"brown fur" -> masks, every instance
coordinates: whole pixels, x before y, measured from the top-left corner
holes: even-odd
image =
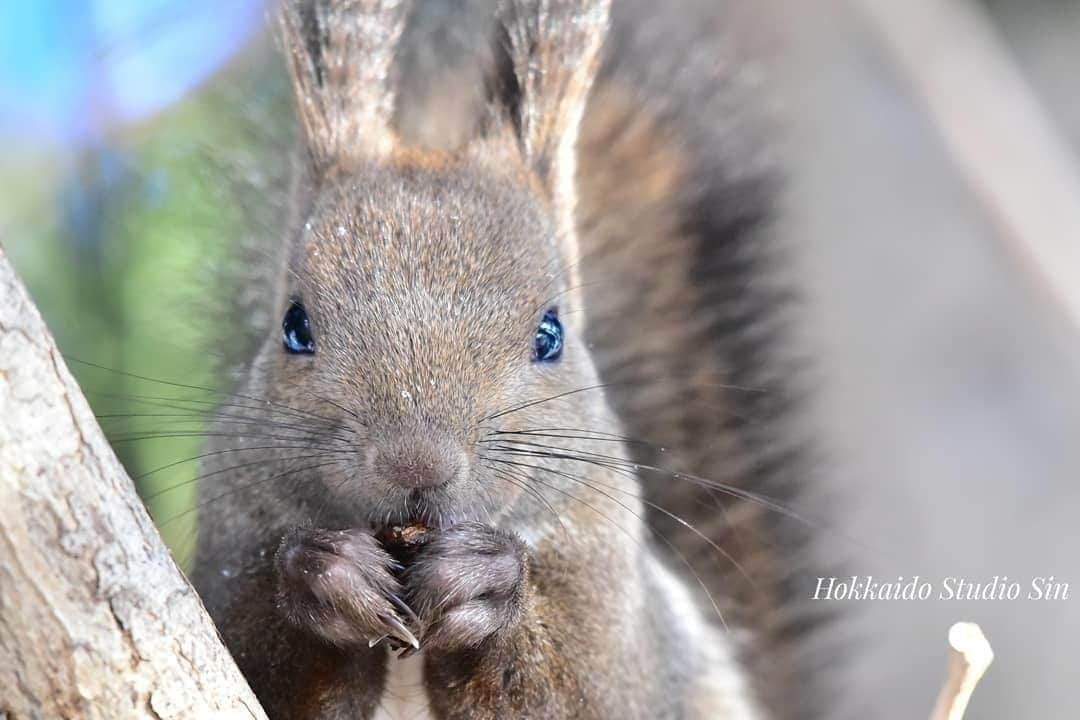
[[[426,689],[436,716],[444,718],[745,718],[754,706],[777,718],[798,715],[798,675],[782,604],[790,580],[775,526],[759,505],[699,489],[671,474],[630,470],[634,460],[753,490],[777,477],[760,452],[776,425],[737,389],[755,363],[702,279],[702,267],[765,240],[763,194],[768,175],[742,157],[738,181],[719,173],[719,157],[700,151],[710,132],[687,120],[687,87],[651,85],[615,58],[638,40],[632,33],[611,38],[595,89],[607,14],[607,3],[582,0],[506,0],[497,9],[506,72],[493,79],[478,123],[448,123],[483,131],[461,146],[433,149],[410,146],[394,126],[396,79],[391,62],[405,23],[401,6],[375,0],[287,2],[281,19],[307,158],[294,194],[294,221],[285,229],[288,259],[266,301],[281,313],[295,299],[307,309],[315,335],[315,355],[285,355],[278,330],[267,335],[233,402],[224,404],[207,470],[217,473],[202,515],[195,581],[230,648],[273,718],[371,718],[380,700],[387,668],[386,644],[404,644],[396,623],[406,623],[424,648]],[[432,539],[402,573],[364,535],[373,527],[419,519],[432,527]],[[567,330],[564,355],[551,365],[531,362],[532,337],[543,310],[556,307]],[[696,631],[658,569],[664,563],[678,572],[713,630]],[[443,483],[418,495],[394,474],[398,464],[433,466]],[[687,72],[703,106],[714,109],[716,79]],[[721,633],[711,605],[684,565],[698,573],[729,627]],[[720,663],[715,646],[736,645],[743,670]],[[357,543],[325,544],[325,530],[357,533]],[[311,581],[286,563],[288,558],[313,559]],[[616,5],[616,20],[625,28],[635,4]],[[619,443],[597,432],[643,438],[649,444]],[[536,454],[536,441],[558,446],[556,454]],[[578,433],[515,435],[563,428]]]
[[[760,392],[759,388],[735,389],[707,322],[710,315],[694,313],[703,303],[694,274],[699,238],[684,229],[688,197],[683,189],[694,181],[694,163],[684,138],[652,117],[614,80],[599,87],[593,102],[598,110],[586,121],[581,139],[580,224],[584,256],[582,274],[594,282],[586,286],[586,305],[599,321],[591,324],[596,361],[615,388],[609,394],[630,435],[665,449],[639,452],[643,462],[753,491],[752,453],[733,429],[739,410],[730,397],[738,392]],[[646,473],[642,477],[650,499],[694,528],[655,512],[652,522],[694,569],[705,577],[708,590],[729,627],[753,627],[754,641],[745,647],[761,697],[770,699],[777,713],[790,702],[790,651],[782,646],[777,625],[781,600],[778,575],[786,570],[764,528],[764,508],[664,476]],[[648,332],[630,333],[620,324],[601,319],[631,316]],[[699,532],[723,549],[724,555],[702,541]]]
[[[344,0],[333,3],[282,3],[279,19],[300,119],[307,138],[306,146],[313,164],[321,170],[328,164],[364,154],[382,154],[393,147],[388,125],[394,109],[394,85],[390,80],[394,53],[405,23],[405,3],[388,0]]]

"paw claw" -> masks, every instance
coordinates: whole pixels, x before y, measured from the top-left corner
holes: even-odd
[[[405,602],[401,597],[392,593],[387,596],[390,601],[407,621],[414,624],[418,622],[418,618],[416,614]]]
[[[381,615],[379,619],[392,628],[392,632],[387,634],[418,650],[420,647],[419,641],[415,636],[397,617],[388,615]],[[374,641],[377,645],[378,640]]]

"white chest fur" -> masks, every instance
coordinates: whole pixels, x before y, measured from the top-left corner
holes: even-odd
[[[419,652],[407,658],[399,659],[392,653],[388,653],[386,682],[380,703],[373,720],[434,720],[428,700],[424,684],[423,661],[423,653]]]

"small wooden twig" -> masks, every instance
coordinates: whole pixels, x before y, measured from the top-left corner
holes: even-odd
[[[973,691],[993,660],[993,652],[988,641],[977,624],[969,622],[957,622],[950,628],[948,636],[950,648],[947,676],[929,720],[962,720]]]

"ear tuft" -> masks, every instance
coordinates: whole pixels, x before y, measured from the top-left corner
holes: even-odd
[[[303,2],[287,0],[281,4],[279,23],[300,119],[312,163],[319,172],[332,165],[350,162],[363,157],[389,153],[394,145],[391,124],[394,111],[395,91],[391,72],[395,54],[405,24],[406,10],[403,0],[314,0]]]
[[[517,141],[524,159],[549,196],[556,216],[560,254],[567,270],[571,287],[579,286],[579,251],[574,216],[576,197],[576,143],[590,89],[598,67],[609,20],[610,0],[503,0],[500,7],[500,19],[505,35],[510,74],[504,93]],[[576,300],[577,290],[567,295],[571,303]]]
[[[558,191],[559,173],[573,172],[573,155],[579,127],[591,85],[599,62],[600,52],[606,32],[611,0],[503,0],[500,15],[505,32],[513,79],[516,85],[511,110],[523,154],[540,179],[555,195]]]

